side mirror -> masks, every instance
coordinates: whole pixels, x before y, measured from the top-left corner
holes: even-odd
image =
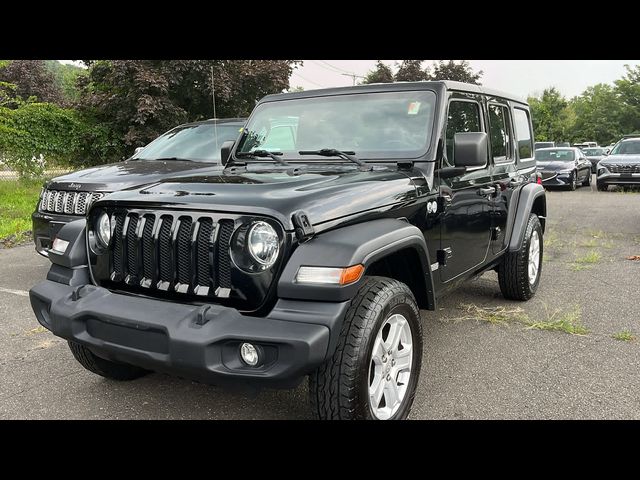
[[[484,132],[466,132],[464,133],[456,133],[454,136],[454,161],[455,167],[464,167],[468,168],[479,167],[483,167],[487,164],[488,150],[487,134]]]
[[[610,150],[608,149],[603,152],[603,156],[608,156],[610,152]]]
[[[224,166],[227,162],[229,158],[231,151],[235,142],[233,141],[226,141],[222,144],[221,149],[221,164]]]

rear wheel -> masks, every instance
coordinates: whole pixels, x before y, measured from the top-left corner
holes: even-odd
[[[309,393],[314,416],[319,419],[367,419],[394,420],[407,418],[414,399],[422,358],[422,328],[419,311],[413,295],[409,288],[399,281],[383,277],[367,277],[352,302],[345,317],[335,353],[309,377]]]
[[[97,356],[85,346],[72,341],[68,341],[69,348],[77,361],[86,369],[98,375],[115,380],[124,381],[136,379],[150,373],[149,371],[132,365],[107,360]]]
[[[501,292],[505,298],[515,300],[529,300],[537,290],[541,273],[543,253],[543,237],[542,228],[538,216],[532,213],[529,218],[525,231],[523,242],[519,250],[506,253],[499,267],[498,276]]]

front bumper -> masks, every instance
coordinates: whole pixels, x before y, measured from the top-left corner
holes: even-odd
[[[48,256],[48,250],[51,246],[52,238],[56,235],[60,228],[66,224],[84,217],[76,215],[64,215],[52,213],[46,213],[35,211],[32,215],[32,233],[36,251],[42,255]]]
[[[640,173],[630,173],[626,174],[622,173],[611,173],[607,171],[597,176],[597,184],[602,186],[607,185],[640,185]]]
[[[566,172],[548,171],[540,170],[538,171],[542,176],[542,182],[543,186],[550,187],[565,187],[571,185],[572,177],[572,172]]]
[[[279,300],[267,317],[252,317],[243,315],[234,309],[215,305],[196,305],[176,303],[143,297],[113,293],[104,288],[91,285],[74,287],[46,279],[30,290],[31,305],[39,322],[58,336],[88,346],[97,356],[212,384],[235,382],[287,387],[297,384],[302,377],[316,368],[331,354],[349,302],[335,303]],[[250,367],[244,364],[239,355],[239,347],[245,341],[262,347],[264,362],[262,366]]]

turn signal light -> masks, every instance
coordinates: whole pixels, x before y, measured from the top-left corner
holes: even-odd
[[[359,264],[345,268],[333,267],[318,267],[304,266],[300,267],[296,275],[296,280],[298,283],[319,284],[348,285],[359,280],[364,272],[364,266]]]

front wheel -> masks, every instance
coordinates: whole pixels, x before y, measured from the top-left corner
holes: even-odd
[[[597,183],[597,190],[600,191],[608,191],[608,185],[604,184]]]
[[[422,352],[422,328],[418,306],[411,291],[403,282],[383,277],[367,277],[352,301],[343,322],[337,346],[333,355],[309,376],[309,390],[312,409],[315,417],[319,419],[406,419],[413,402],[421,366]]]
[[[578,176],[577,171],[573,171],[570,178],[569,188],[571,191],[575,191],[577,189],[578,183]]]
[[[514,252],[506,252],[498,270],[498,276],[501,292],[506,299],[517,300],[529,300],[536,292],[540,279],[543,254],[543,232],[538,216],[531,213],[525,231],[524,238],[520,249]]]

